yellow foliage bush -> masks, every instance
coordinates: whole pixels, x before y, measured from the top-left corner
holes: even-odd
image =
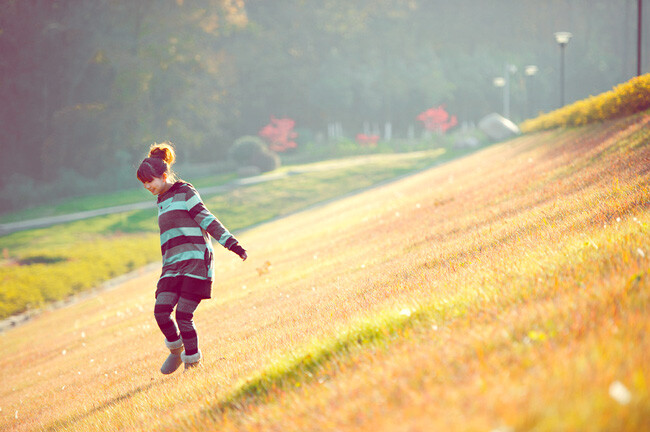
[[[0,319],[34,308],[50,302],[64,299],[71,295],[96,286],[114,277],[123,274],[160,259],[159,244],[155,235],[129,235],[95,240],[78,244],[73,247],[64,246],[50,250],[46,253],[21,257],[23,265],[0,266]]]
[[[613,88],[613,90],[581,100],[556,110],[525,121],[519,126],[524,133],[552,129],[562,127],[580,126],[588,124],[626,116],[650,109],[650,74],[646,74],[634,78]]]

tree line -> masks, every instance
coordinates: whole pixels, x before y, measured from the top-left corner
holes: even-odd
[[[138,0],[6,0],[0,7],[0,141],[2,148],[0,189],[69,178],[114,180],[117,173],[127,173],[152,142],[166,140],[179,143],[179,156],[187,161],[216,161],[224,158],[237,137],[256,134],[273,117],[294,119],[299,142],[313,139],[335,121],[352,135],[361,131],[361,124],[391,122],[396,137],[417,123],[416,115],[433,106],[441,106],[458,117],[459,124],[475,122],[490,112],[501,112],[502,90],[493,86],[494,77],[504,74],[505,64],[515,65],[518,71],[510,77],[512,116],[518,122],[537,112],[556,109],[559,53],[552,33],[565,29],[575,34],[567,49],[567,102],[602,92],[634,74],[635,0],[457,0],[452,2],[441,0]],[[537,76],[525,76],[525,65],[538,65]]]

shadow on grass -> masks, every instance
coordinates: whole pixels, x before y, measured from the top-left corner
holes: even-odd
[[[83,413],[75,414],[66,419],[56,420],[41,430],[45,431],[54,431],[67,430],[76,423],[94,414],[110,408],[139,394],[147,391],[159,385],[164,384],[174,377],[170,376],[160,380],[156,380],[144,385],[139,386],[125,393],[108,400]]]

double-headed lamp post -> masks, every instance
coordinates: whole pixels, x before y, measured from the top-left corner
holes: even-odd
[[[505,92],[504,97],[504,117],[510,120],[510,92],[511,86],[510,84],[511,80],[511,76],[517,72],[517,67],[511,64],[505,64],[505,79],[506,81],[504,91]]]
[[[559,45],[561,50],[560,71],[560,107],[563,107],[565,103],[564,88],[564,68],[564,54],[565,48],[572,36],[572,33],[563,31],[561,32],[556,32],[554,33],[556,41]]]
[[[497,77],[493,79],[493,85],[496,87],[504,87],[503,96],[503,117],[510,119],[510,76],[518,71],[515,65],[507,64],[506,63],[504,73],[505,71],[504,77]]]
[[[506,84],[506,79],[502,77],[496,77],[493,79],[493,83],[494,87],[500,88],[504,88]],[[503,114],[505,117],[507,107],[506,96],[505,90],[503,93]]]
[[[529,77],[527,90],[528,112],[528,116],[532,118],[534,101],[532,78],[534,76],[538,73],[539,69],[536,65],[526,65],[524,71],[526,76]]]

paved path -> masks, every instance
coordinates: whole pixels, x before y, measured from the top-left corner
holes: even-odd
[[[154,262],[128,273],[104,282],[92,289],[80,292],[66,299],[51,303],[39,309],[34,309],[8,317],[0,321],[0,333],[25,323],[35,316],[46,310],[58,309],[75,303],[80,300],[117,287],[121,284],[147,272],[154,271],[160,267],[160,263]],[[306,167],[302,167],[282,172],[262,175],[240,179],[222,185],[198,189],[202,195],[207,195],[225,192],[237,188],[308,172],[325,171],[335,167],[350,166],[367,163],[370,156],[353,160],[324,162]],[[14,229],[10,232],[68,222],[85,218],[120,212],[155,207],[155,200],[144,202],[70,214],[7,224],[0,224],[0,235],[7,234],[3,229]],[[355,195],[380,186],[394,182],[431,168],[431,166],[384,180],[370,186],[363,188],[311,205],[296,212],[323,206],[339,199]],[[234,233],[239,234],[257,225],[238,230]],[[277,218],[287,217],[286,214]]]
[[[227,192],[234,189],[303,173],[328,170],[342,167],[366,164],[375,159],[385,157],[387,155],[366,155],[340,160],[323,161],[293,168],[289,170],[243,178],[234,180],[222,185],[202,188],[198,188],[199,193],[204,196]],[[79,212],[68,214],[8,223],[0,224],[0,236],[7,235],[19,231],[47,227],[53,225],[75,221],[105,215],[155,207],[155,200],[148,201]],[[398,158],[417,157],[426,151],[392,155]]]
[[[15,222],[0,224],[0,236],[23,230],[47,227],[53,225],[85,219],[93,217],[136,210],[146,209],[155,207],[155,200],[149,200],[149,201],[110,207],[73,213],[61,215]],[[205,196],[229,191],[236,188],[273,180],[291,175],[297,174],[304,171],[287,171],[283,172],[268,174],[234,180],[225,184],[217,186],[203,188],[199,188],[199,193]]]

